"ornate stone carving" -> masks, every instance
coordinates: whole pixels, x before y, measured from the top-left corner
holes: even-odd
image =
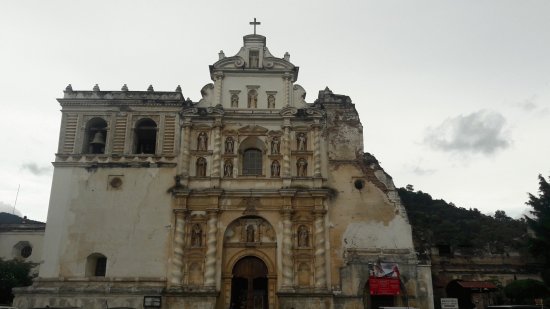
[[[257,108],[257,104],[258,94],[256,90],[255,89],[251,89],[248,93],[248,103],[247,107],[250,108]]]
[[[280,152],[280,141],[279,137],[273,137],[273,138],[271,142],[271,154],[279,154]]]
[[[198,134],[197,141],[197,150],[200,151],[207,151],[208,145],[208,136],[207,136],[206,132],[201,132]]]
[[[300,132],[296,134],[297,146],[297,150],[300,151],[306,151],[307,149],[307,137],[306,133],[302,132]]]
[[[310,246],[309,245],[309,232],[307,227],[303,225],[301,225],[298,229],[298,247],[302,248]]]
[[[233,167],[232,160],[225,160],[224,165],[224,177],[232,177],[233,175]]]
[[[201,247],[202,245],[202,229],[200,225],[198,224],[194,224],[192,229],[191,236],[191,246],[194,247]]]
[[[297,166],[297,176],[300,177],[307,177],[307,166],[308,164],[306,159],[302,158],[299,158],[296,164]]]
[[[232,108],[236,108],[238,107],[239,99],[238,95],[236,94],[232,94],[231,97],[231,106]]]
[[[271,94],[269,95],[268,96],[268,108],[271,109],[275,108],[275,96]]]
[[[280,163],[276,160],[274,160],[271,165],[271,176],[274,177],[280,177]]]
[[[230,137],[226,137],[225,142],[225,153],[228,154],[233,154],[234,152],[234,141],[233,137],[229,136]]]
[[[196,165],[196,176],[199,177],[206,177],[206,172],[207,162],[205,158],[201,157],[200,156],[197,160]]]

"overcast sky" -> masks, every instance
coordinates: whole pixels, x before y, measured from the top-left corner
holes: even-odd
[[[216,61],[221,49],[228,56],[235,55],[242,45],[242,36],[253,32],[249,23],[255,16],[261,23],[257,32],[266,36],[269,50],[278,58],[288,51],[294,64],[300,67],[299,83],[308,91],[306,101],[313,102],[319,91],[327,86],[336,93],[350,95],[359,112],[364,129],[365,151],[374,154],[398,186],[414,185],[415,189],[467,208],[476,208],[489,215],[499,208],[516,218],[526,211],[527,192],[536,193],[538,189],[537,175],[550,176],[550,1],[517,0],[347,1],[16,1],[0,2],[0,83],[2,114],[0,125],[0,210],[11,210],[20,184],[16,210],[32,219],[45,220],[53,170],[51,163],[57,148],[60,120],[60,107],[56,101],[69,82],[77,90],[90,90],[97,82],[102,90],[119,90],[125,82],[131,90],[145,90],[151,83],[156,90],[173,91],[180,83],[185,96],[198,101],[201,87],[210,82],[208,66]]]

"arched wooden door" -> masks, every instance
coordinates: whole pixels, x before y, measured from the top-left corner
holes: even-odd
[[[231,284],[231,294],[230,309],[268,309],[268,269],[264,262],[260,258],[248,256],[241,259],[235,264],[232,272],[233,276]]]

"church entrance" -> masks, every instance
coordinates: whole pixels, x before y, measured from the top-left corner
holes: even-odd
[[[233,276],[231,282],[231,292],[230,309],[268,309],[268,269],[264,262],[260,258],[248,256],[241,259],[234,266],[232,274]]]

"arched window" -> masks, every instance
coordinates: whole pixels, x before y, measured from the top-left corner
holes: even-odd
[[[101,154],[105,153],[105,149],[107,134],[107,123],[104,119],[100,118],[93,118],[89,120],[86,126],[84,142],[83,153],[96,154]]]
[[[87,257],[85,275],[88,277],[94,276],[101,277],[105,277],[106,273],[107,258],[102,254],[98,253],[93,253]]]
[[[258,149],[252,148],[244,151],[243,157],[242,172],[243,175],[262,175],[262,152]]]
[[[136,122],[135,133],[134,153],[141,154],[154,154],[155,152],[156,145],[157,125],[152,119],[146,118]]]

